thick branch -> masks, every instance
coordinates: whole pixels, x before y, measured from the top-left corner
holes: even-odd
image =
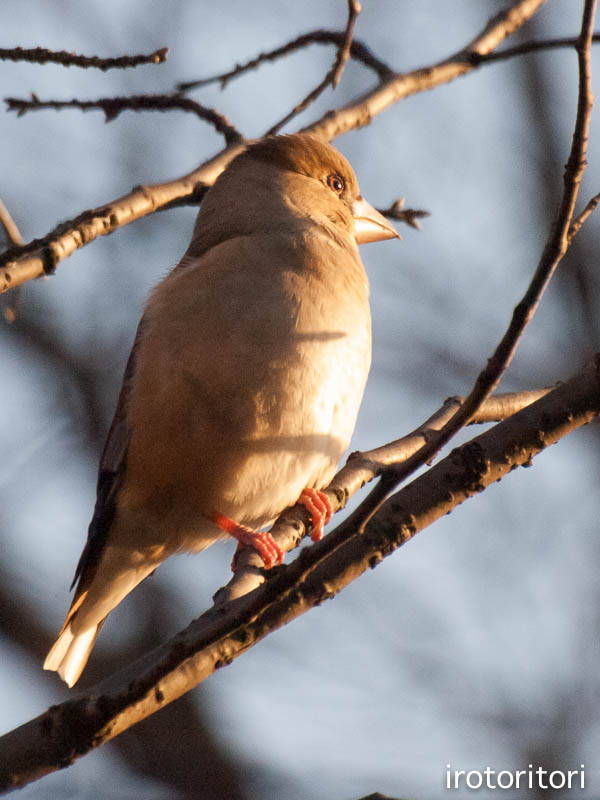
[[[44,274],[52,274],[58,263],[99,236],[106,235],[119,228],[184,198],[195,196],[197,190],[206,185],[211,185],[232,158],[243,149],[243,145],[233,145],[206,162],[198,169],[184,177],[170,182],[136,187],[129,193],[117,199],[108,205],[84,212],[78,217],[60,225],[48,236],[24,248],[23,256],[11,250],[0,262],[0,293]]]
[[[231,159],[241,148],[233,145],[177,181],[135,188],[131,193],[93,211],[88,212],[84,222],[73,221],[64,223],[62,232],[56,236],[44,237],[33,251],[13,252],[6,258],[0,258],[0,293],[41,275],[51,273],[60,261],[97,237],[113,232],[116,228],[138,219],[192,194],[196,186],[203,184],[210,185]],[[328,112],[324,117],[305,129],[330,140],[355,128],[367,125],[373,117],[407,96],[448,82],[475,69],[469,61],[469,53],[489,53],[532,16],[545,0],[518,0],[491,20],[479,36],[454,56],[428,68],[401,75],[393,75],[372,91],[350,104],[336,111]]]
[[[303,551],[291,565],[278,569],[264,586],[220,609],[211,609],[172,640],[77,698],[56,706],[0,739],[0,789],[20,786],[67,765],[184,694],[221,667],[226,665],[267,635],[331,597],[425,527],[518,466],[529,465],[533,457],[566,434],[592,420],[600,411],[600,359],[596,359],[582,374],[460,448],[388,500],[361,535],[353,524],[352,515],[319,543]]]
[[[378,477],[391,465],[401,464],[421,448],[435,432],[440,430],[464,403],[466,398],[455,396],[447,399],[443,406],[412,432],[398,439],[366,452],[353,452],[349,457],[346,464],[334,477],[326,490],[335,513],[344,508],[349,499],[366,484]],[[214,595],[215,605],[222,605],[253,590],[264,582],[265,574],[260,556],[251,548],[242,548],[236,555],[236,570],[229,583]],[[547,394],[552,388],[499,394],[487,399],[472,417],[471,424],[501,421],[516,413]],[[271,534],[282,551],[288,552],[294,549],[311,529],[311,518],[305,506],[297,504],[292,508],[284,511],[272,527]]]

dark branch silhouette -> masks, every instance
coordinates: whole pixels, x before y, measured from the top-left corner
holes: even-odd
[[[120,69],[131,68],[144,64],[160,64],[166,61],[169,48],[163,47],[149,54],[139,54],[132,56],[123,56],[108,58],[103,58],[96,56],[86,56],[64,51],[53,51],[42,47],[30,48],[14,47],[16,48],[0,48],[0,60],[21,61],[40,64],[55,63],[67,67],[74,66],[82,68],[94,68],[104,71],[116,68]]]
[[[86,101],[75,99],[68,101],[52,100],[42,101],[34,93],[29,101],[19,98],[5,98],[8,110],[17,112],[18,117],[30,112],[49,109],[58,110],[74,108],[84,111],[103,110],[106,122],[113,121],[123,111],[164,111],[180,110],[192,113],[213,126],[217,132],[223,135],[227,145],[243,142],[243,137],[222,114],[191,99],[178,95],[153,95],[149,94],[104,98]]]

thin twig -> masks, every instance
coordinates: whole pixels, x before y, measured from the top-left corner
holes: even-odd
[[[343,42],[337,50],[335,61],[323,80],[299,103],[282,119],[270,128],[265,135],[274,135],[292,119],[304,110],[316,100],[330,84],[335,90],[338,84],[345,65],[349,56],[356,19],[362,10],[359,0],[348,0],[348,19]]]
[[[343,46],[346,36],[345,32],[331,31],[319,29],[307,33],[271,51],[261,53],[251,60],[243,64],[237,64],[233,69],[221,74],[198,80],[178,83],[176,88],[180,91],[186,91],[219,82],[222,89],[232,80],[257,67],[263,63],[273,61],[312,44],[335,45],[339,47]],[[389,78],[394,72],[389,66],[379,59],[360,41],[353,39],[350,46],[350,57],[371,69],[383,80]]]
[[[10,60],[16,62],[23,61],[42,64],[51,63],[61,64],[66,67],[75,66],[83,68],[95,68],[105,71],[116,68],[129,68],[144,64],[157,64],[164,63],[167,59],[168,47],[161,48],[150,54],[140,54],[132,56],[122,56],[110,58],[101,58],[97,56],[86,56],[64,51],[54,51],[39,47],[29,49],[27,48],[16,47],[14,48],[0,48],[0,60]]]
[[[168,111],[176,109],[190,112],[212,125],[218,133],[223,135],[227,144],[233,144],[243,141],[243,136],[225,117],[215,110],[207,107],[189,98],[176,94],[147,94],[105,98],[89,101],[74,99],[67,101],[50,100],[42,101],[33,93],[30,101],[19,98],[4,98],[9,111],[16,111],[19,117],[28,112],[49,109],[59,110],[67,108],[76,108],[83,111],[94,110],[103,110],[107,122],[113,121],[122,111]]]
[[[47,273],[76,250],[97,238],[156,211],[168,204],[190,196],[198,185],[211,185],[233,157],[242,149],[238,144],[222,151],[177,180],[139,187],[128,194],[88,213],[85,225],[74,224],[55,238],[50,234],[42,238],[39,247],[0,257],[0,293]],[[345,106],[329,112],[304,129],[329,141],[347,132],[367,125],[372,119],[397,102],[418,92],[426,91],[472,72],[476,68],[468,63],[466,52],[489,53],[537,12],[545,0],[514,0],[505,9],[488,22],[474,40],[453,56],[427,67],[400,75],[392,74],[375,88]]]
[[[348,20],[343,44],[338,50],[336,58],[333,67],[333,74],[331,78],[331,86],[335,89],[339,84],[345,66],[349,58],[353,36],[354,29],[357,17],[362,12],[362,7],[359,0],[348,0]]]
[[[430,216],[430,212],[420,209],[404,208],[404,198],[399,198],[392,203],[387,209],[377,209],[380,213],[389,218],[394,220],[403,222],[409,226],[417,230],[422,229],[419,220]]]
[[[569,232],[582,176],[586,165],[587,139],[592,107],[590,51],[596,0],[585,0],[581,32],[577,47],[579,67],[579,84],[577,113],[570,155],[565,169],[563,196],[559,211],[530,284],[521,301],[515,308],[510,324],[492,356],[478,377],[464,404],[441,430],[416,453],[399,467],[393,467],[386,471],[377,485],[352,515],[354,524],[363,532],[368,522],[383,504],[387,496],[408,476],[425,463],[429,463],[437,453],[470,419],[478,407],[496,388],[502,376],[511,362],[519,341],[535,312],[551,278],[569,246]]]
[[[6,234],[7,238],[12,246],[23,246],[23,240],[18,227],[9,212],[2,200],[0,198],[0,222]]]
[[[563,48],[575,48],[580,40],[576,37],[564,37],[538,41],[532,40],[510,48],[492,53],[486,54],[471,53],[469,57],[472,64],[477,65],[501,61],[517,56],[525,55],[530,53]],[[592,42],[600,42],[600,33],[592,34]]]
[[[573,221],[569,229],[568,235],[569,245],[587,219],[595,209],[600,202],[600,193],[598,193],[589,200],[584,209]]]
[[[23,240],[18,227],[7,208],[0,198],[0,224],[5,232],[8,243],[13,247],[18,247],[23,245]],[[15,288],[12,292],[1,305],[4,318],[7,323],[11,324],[16,320],[21,291],[21,286]],[[2,250],[9,249],[3,247]]]
[[[177,83],[177,89],[184,92],[219,82],[223,90],[229,82],[264,63],[276,60],[312,44],[334,44],[340,47],[346,35],[342,32],[324,30],[320,29],[308,32],[273,50],[262,53],[244,64],[238,64],[231,70],[207,78]],[[468,52],[468,60],[474,66],[500,61],[534,52],[564,48],[574,48],[577,43],[576,37],[524,42],[520,45],[500,51],[484,54],[473,51]],[[350,50],[350,57],[374,71],[382,81],[397,73],[390,66],[376,57],[362,41],[353,38]],[[600,33],[595,33],[592,38],[593,43],[600,41]]]

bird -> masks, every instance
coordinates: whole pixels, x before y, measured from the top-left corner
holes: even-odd
[[[150,293],[126,367],[115,413],[100,460],[95,509],[73,583],[77,589],[63,626],[44,663],[44,669],[57,671],[70,688],[79,678],[107,615],[166,558],[180,552],[195,553],[228,536],[256,548],[268,569],[282,560],[283,553],[264,529],[285,509],[300,500],[310,511],[314,525],[312,539],[319,539],[332,511],[324,490],[352,436],[371,362],[371,325],[368,281],[357,247],[361,244],[400,236],[386,218],[362,198],[354,171],[343,155],[323,139],[310,133],[268,136],[248,144],[225,168],[203,199],[188,248],[180,262]]]

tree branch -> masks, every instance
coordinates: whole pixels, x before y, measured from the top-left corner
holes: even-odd
[[[348,0],[348,18],[344,37],[337,51],[334,63],[323,79],[309,94],[278,122],[267,131],[266,135],[274,135],[296,116],[311,105],[330,84],[335,89],[338,85],[343,71],[349,57],[356,19],[362,10],[359,0]]]
[[[267,635],[331,597],[368,569],[373,567],[424,528],[517,467],[529,465],[533,457],[571,431],[592,420],[600,411],[600,356],[585,371],[526,408],[458,449],[387,501],[361,535],[350,517],[320,542],[302,551],[291,565],[274,570],[266,584],[223,607],[206,612],[172,640],[115,675],[0,738],[0,790],[20,786],[67,765],[184,694],[215,671],[228,664]]]
[[[400,221],[417,230],[422,229],[419,220],[430,216],[430,212],[420,209],[404,208],[404,198],[399,198],[392,203],[387,209],[376,209],[383,215],[393,220]]]
[[[276,49],[260,54],[244,64],[238,64],[231,70],[207,78],[177,83],[177,89],[183,92],[220,82],[222,90],[232,80],[259,66],[263,63],[276,60],[311,44],[335,44],[339,46],[346,34],[337,31],[315,30],[306,33]],[[513,57],[541,51],[575,47],[578,41],[577,37],[564,37],[537,41],[533,40],[501,51],[487,54],[471,53],[470,60],[474,66],[505,60]],[[350,57],[376,72],[381,81],[396,74],[394,70],[375,56],[363,42],[353,39],[350,50]],[[600,42],[600,32],[593,35],[592,42]]]
[[[398,465],[409,458],[431,439],[435,432],[440,430],[464,403],[466,398],[455,396],[447,399],[441,408],[409,434],[369,451],[351,453],[345,465],[334,477],[326,489],[334,514],[344,508],[350,498],[366,484],[378,477],[391,465]],[[246,547],[237,551],[235,573],[227,585],[218,590],[214,597],[215,605],[219,606],[253,590],[264,582],[265,574],[263,561],[254,549]],[[489,398],[484,402],[471,419],[470,424],[476,424],[500,421],[516,413],[549,393],[552,388],[499,394]],[[285,552],[292,551],[311,530],[312,519],[305,506],[299,503],[281,514],[272,527],[270,532],[279,547]]]
[[[0,259],[0,293],[43,274],[51,274],[59,262],[99,236],[111,233],[116,229],[193,194],[197,186],[212,184],[218,175],[241,149],[239,145],[232,145],[180,179],[170,182],[138,187],[128,194],[92,211],[87,212],[79,218],[65,222],[53,233],[37,241],[31,249],[12,251]],[[518,0],[492,19],[475,39],[455,55],[430,67],[401,75],[392,75],[375,89],[348,105],[328,113],[304,130],[331,140],[351,130],[368,124],[371,119],[395,103],[417,92],[430,89],[466,74],[476,68],[469,61],[469,53],[489,53],[531,17],[545,0]]]
[[[2,246],[0,250],[4,251],[10,246],[15,247],[19,247],[23,245],[23,240],[18,227],[7,208],[0,198],[0,224],[6,236],[7,246]],[[0,301],[0,306],[5,320],[8,324],[12,324],[16,319],[21,287],[17,287],[10,295]]]
[[[176,88],[183,92],[215,83],[220,82],[222,90],[232,80],[268,61],[273,61],[290,54],[311,44],[334,44],[339,47],[343,46],[346,36],[345,32],[323,30],[319,29],[304,34],[276,49],[260,54],[253,59],[241,65],[237,64],[234,69],[221,74],[198,80],[178,83]],[[350,57],[376,72],[381,80],[393,75],[394,71],[386,64],[379,59],[360,41],[353,39],[350,46]]]
[[[5,205],[0,198],[0,223],[6,234],[6,236],[11,245],[18,246],[23,245],[23,239],[17,226]]]
[[[537,267],[523,298],[515,308],[508,328],[485,367],[479,375],[466,401],[451,419],[423,447],[400,466],[393,466],[385,472],[377,485],[354,513],[355,520],[363,532],[369,520],[383,504],[388,494],[424,463],[428,463],[445,444],[465,425],[482,402],[495,390],[513,357],[523,332],[531,320],[556,269],[570,245],[569,233],[577,197],[586,163],[587,142],[592,105],[590,50],[596,4],[596,0],[585,0],[580,38],[577,47],[579,66],[579,84],[577,113],[570,155],[565,169],[563,196],[556,220],[550,232]]]
[[[575,48],[579,42],[579,37],[564,37],[545,40],[535,41],[528,41],[516,46],[497,52],[484,55],[474,54],[471,57],[472,62],[477,65],[505,60],[517,56],[526,55],[535,52],[557,49],[568,48]],[[600,33],[592,34],[592,42],[600,42]]]
[[[67,108],[76,108],[83,111],[100,110],[104,111],[106,123],[112,121],[124,110],[141,111],[160,111],[181,110],[193,113],[201,119],[212,125],[216,131],[224,136],[227,145],[243,142],[244,138],[228,119],[214,109],[206,107],[195,101],[177,94],[147,94],[104,98],[88,101],[73,99],[69,101],[48,100],[43,102],[33,93],[30,101],[19,98],[4,98],[8,111],[16,111],[19,117],[28,112],[49,109],[59,110]]]
[[[584,209],[573,221],[569,229],[568,235],[569,245],[572,240],[577,234],[587,219],[596,208],[600,202],[600,193],[598,193],[589,200]]]
[[[517,0],[494,16],[474,39],[455,54],[435,64],[403,74],[393,73],[377,87],[343,107],[325,114],[321,119],[304,129],[331,140],[351,130],[369,125],[373,118],[395,103],[414,94],[429,90],[463,76],[477,68],[472,62],[473,54],[485,55],[491,52],[535,14],[546,0]]]
[[[121,69],[135,67],[142,64],[158,64],[163,63],[167,60],[168,48],[164,47],[150,54],[140,54],[132,56],[122,56],[110,58],[101,58],[97,56],[85,56],[65,51],[54,51],[44,48],[38,47],[30,49],[17,47],[13,48],[0,48],[0,60],[10,60],[14,62],[23,61],[42,64],[51,63],[61,64],[66,67],[75,66],[83,68],[95,68],[105,71],[116,68]]]

